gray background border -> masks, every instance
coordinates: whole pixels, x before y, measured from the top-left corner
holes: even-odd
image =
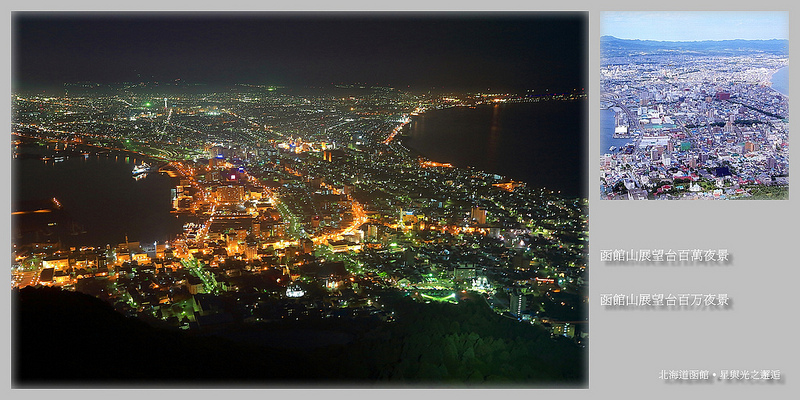
[[[545,4],[511,1],[445,3],[438,1],[409,1],[379,5],[364,1],[341,1],[330,4],[318,1],[271,4],[251,1],[143,1],[113,4],[90,1],[55,2],[13,0],[7,3],[6,26],[10,27],[11,10],[99,10],[138,11],[327,10],[424,11],[453,10],[560,10],[589,11],[589,136],[587,154],[589,209],[590,332],[589,389],[473,390],[374,390],[370,389],[250,390],[217,389],[198,391],[159,389],[146,391],[106,389],[80,390],[10,389],[11,327],[3,331],[8,341],[5,383],[12,398],[50,396],[87,397],[192,396],[205,397],[321,396],[339,398],[379,396],[455,396],[473,398],[496,396],[523,398],[554,396],[567,399],[608,398],[736,398],[763,396],[788,399],[797,370],[793,294],[797,276],[797,259],[792,253],[798,241],[794,231],[797,226],[799,194],[785,201],[669,202],[612,202],[599,200],[598,140],[599,114],[599,42],[601,10],[641,10],[650,8],[640,1],[607,1],[601,5],[587,1],[567,1]],[[600,264],[599,250],[619,248],[697,248],[728,249],[734,262],[727,266],[613,266]],[[670,311],[610,310],[601,308],[599,297],[602,293],[726,293],[733,299],[730,311]],[[770,384],[705,384],[665,383],[657,378],[661,369],[781,369],[783,380]],[[785,1],[695,3],[686,0],[657,5],[662,10],[789,10],[790,32],[798,31],[793,25],[796,7]],[[10,146],[6,148],[2,178],[10,183]],[[2,98],[5,126],[10,126],[10,95]],[[3,317],[10,321],[10,295],[4,298]],[[10,49],[10,28],[3,31],[3,44]],[[10,244],[10,222],[1,235]],[[10,210],[10,195],[8,190],[1,203]],[[790,54],[797,54],[797,42],[790,42]],[[798,93],[796,81],[792,78],[791,93]],[[790,115],[795,115],[797,106],[790,105]],[[796,163],[790,163],[790,170],[796,174]],[[10,79],[3,83],[10,94]],[[10,57],[5,64],[10,76]],[[10,262],[10,245],[6,254]]]

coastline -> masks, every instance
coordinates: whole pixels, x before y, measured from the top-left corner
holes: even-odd
[[[530,102],[508,102],[500,104],[482,104],[472,107],[449,107],[426,111],[424,115],[412,117],[413,122],[404,128],[400,144],[413,157],[418,157],[426,161],[450,164],[459,169],[476,171],[522,182],[532,186],[549,188],[560,187],[553,176],[562,176],[561,182],[576,179],[571,175],[572,165],[557,168],[558,160],[533,162],[529,156],[538,149],[558,149],[562,144],[558,141],[549,142],[546,133],[552,127],[542,121],[545,110],[553,109],[566,119],[574,114],[574,106],[562,108],[553,104],[543,109]],[[551,170],[547,177],[538,179],[533,170]],[[545,160],[552,156],[546,152],[536,159]],[[427,128],[426,138],[419,135],[423,126]],[[573,193],[572,189],[564,187],[562,193]],[[444,131],[434,134],[441,124]],[[482,148],[482,152],[476,155],[475,148]],[[428,118],[424,125],[420,125],[422,118]],[[581,104],[579,100],[563,102]],[[473,129],[474,125],[482,128]]]
[[[178,183],[177,179],[151,171],[146,178],[138,181],[131,175],[131,167],[140,162],[143,158],[123,155],[120,151],[118,159],[113,152],[109,156],[102,154],[93,154],[88,157],[78,156],[69,156],[62,162],[44,164],[38,157],[17,159],[13,162],[14,178],[17,182],[12,200],[14,204],[54,197],[58,199],[81,230],[77,234],[71,233],[62,235],[61,239],[65,245],[99,247],[121,243],[127,234],[134,241],[145,243],[160,242],[171,239],[181,232],[184,219],[170,213],[170,192]]]
[[[775,91],[787,99],[789,98],[788,90],[788,70],[789,66],[787,65],[771,72],[769,77],[770,87]],[[779,84],[776,88],[775,81],[775,75],[780,73],[781,74],[786,74],[787,76],[786,78],[781,77],[781,79],[786,79],[787,82],[779,82]],[[785,70],[785,73],[781,72]]]

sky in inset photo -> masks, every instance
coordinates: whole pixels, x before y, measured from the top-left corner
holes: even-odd
[[[690,41],[742,39],[749,40],[788,39],[788,13],[784,12],[648,12],[603,12],[601,22],[602,34],[624,39],[631,39],[665,41]]]

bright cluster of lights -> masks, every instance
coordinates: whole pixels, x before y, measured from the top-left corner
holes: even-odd
[[[304,296],[306,292],[301,288],[298,286],[288,286],[286,290],[286,296],[292,298],[298,298]]]

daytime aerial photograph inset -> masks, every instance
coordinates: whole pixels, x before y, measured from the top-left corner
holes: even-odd
[[[684,200],[787,199],[789,183],[788,72],[788,14],[779,12],[607,12],[602,14],[601,63],[601,195],[603,199],[679,199]]]

